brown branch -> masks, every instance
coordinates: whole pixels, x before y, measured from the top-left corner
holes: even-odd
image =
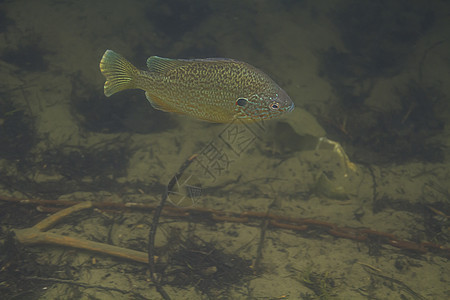
[[[360,228],[342,227],[335,224],[319,220],[311,219],[304,219],[261,212],[246,211],[241,213],[235,212],[218,211],[213,209],[197,207],[184,207],[164,206],[161,211],[161,215],[172,218],[188,218],[202,222],[208,221],[241,223],[253,226],[260,226],[262,220],[269,220],[270,227],[275,228],[291,230],[301,232],[316,229],[320,229],[325,233],[338,237],[363,242],[375,237],[379,239],[381,243],[387,244],[400,249],[412,251],[422,254],[432,252],[444,257],[450,257],[450,248],[437,244],[429,242],[423,242],[417,243],[397,238],[394,234],[374,230],[367,228]],[[118,211],[122,212],[126,210],[151,211],[155,209],[157,205],[138,203],[119,203],[101,202],[99,203],[92,203],[92,207],[98,208],[104,210]],[[59,201],[32,199],[21,199],[3,196],[0,195],[0,201],[5,201],[23,204],[44,205],[49,205],[53,204],[58,207],[65,206],[69,206],[81,203],[77,201]]]
[[[65,217],[78,211],[92,207],[92,203],[88,201],[80,203],[62,210],[46,218],[31,228],[23,229],[15,229],[13,231],[18,242],[25,245],[44,244],[48,244],[57,245],[75,248],[109,255],[130,260],[144,263],[148,263],[148,257],[146,253],[107,244],[95,242],[48,232],[43,232]]]

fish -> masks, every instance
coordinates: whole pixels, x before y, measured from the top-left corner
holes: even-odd
[[[294,103],[285,91],[281,88],[265,73],[247,63],[226,58],[184,59],[172,59],[156,56],[152,56],[147,59],[147,70],[140,70],[119,54],[111,50],[106,50],[100,62],[100,70],[106,79],[104,86],[104,94],[108,97],[120,91],[128,89],[140,89],[145,91],[145,95],[152,107],[158,110],[186,115],[202,120],[215,123],[230,123],[236,120],[244,122],[252,122],[275,118],[292,111],[294,107]]]

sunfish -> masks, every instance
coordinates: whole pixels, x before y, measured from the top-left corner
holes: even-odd
[[[191,59],[171,59],[154,56],[148,58],[147,63],[148,70],[139,70],[119,54],[111,50],[106,50],[100,62],[100,69],[106,80],[104,87],[104,93],[108,97],[120,91],[128,89],[141,89],[145,91],[146,97],[154,108],[164,111],[188,115],[197,119],[219,123],[227,123],[237,120],[247,122],[258,121],[275,118],[293,110],[295,105],[286,92],[282,89],[267,75],[258,69],[246,63],[231,59],[221,58]]]

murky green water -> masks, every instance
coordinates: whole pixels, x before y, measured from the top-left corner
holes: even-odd
[[[450,73],[449,4],[445,1],[339,1],[130,1],[0,1],[0,294],[9,299],[158,299],[162,297],[149,280],[148,265],[92,252],[53,245],[15,245],[6,237],[14,229],[31,227],[55,211],[51,204],[27,205],[3,198],[85,201],[115,203],[117,208],[98,210],[88,209],[65,218],[48,232],[146,252],[153,212],[145,209],[127,210],[131,202],[157,206],[168,182],[187,159],[197,153],[197,158],[178,178],[166,201],[173,211],[161,217],[155,243],[157,273],[162,275],[160,282],[171,299],[444,299],[449,297],[449,117]],[[141,90],[129,91],[106,98],[103,93],[104,79],[98,67],[105,49],[117,50],[142,70],[151,55],[174,58],[231,58],[250,63],[270,75],[290,96],[297,108],[285,118],[252,124],[214,124],[152,109]],[[318,143],[323,136],[336,143]]]

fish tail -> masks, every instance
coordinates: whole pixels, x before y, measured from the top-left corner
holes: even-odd
[[[106,50],[101,60],[100,65],[100,69],[102,73],[105,77],[106,81],[104,85],[104,94],[108,97],[118,92],[123,90],[137,88],[136,82],[139,75],[139,70],[128,61],[124,57],[117,53],[111,50]]]

